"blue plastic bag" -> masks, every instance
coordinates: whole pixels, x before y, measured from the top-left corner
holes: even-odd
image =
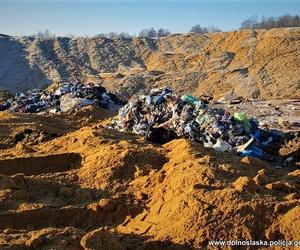
[[[263,151],[259,148],[252,145],[249,145],[246,149],[241,152],[241,156],[250,156],[259,158],[263,160],[264,158],[265,160],[265,155]]]

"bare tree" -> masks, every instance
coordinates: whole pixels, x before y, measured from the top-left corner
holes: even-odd
[[[109,32],[108,37],[112,39],[115,38],[117,38],[119,36],[118,33],[114,32]]]
[[[52,33],[47,29],[43,31],[38,31],[36,35],[33,35],[34,37],[39,38],[44,38],[42,39],[48,38],[52,38],[57,36],[53,33]]]
[[[202,25],[197,24],[195,25],[191,28],[190,32],[193,32],[201,34],[208,33],[208,29],[205,27],[200,26]]]
[[[140,30],[142,31],[139,33],[140,38],[141,37],[143,37],[152,38],[157,36],[157,34],[156,30],[152,27],[152,28]]]
[[[256,29],[258,26],[258,20],[257,16],[252,16],[250,17],[244,21],[242,22],[241,27],[243,29],[247,28],[248,29]]]
[[[157,30],[157,37],[162,37],[170,35],[171,33],[168,29],[160,28]]]

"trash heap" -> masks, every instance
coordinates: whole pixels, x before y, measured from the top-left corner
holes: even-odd
[[[194,141],[202,143],[205,147],[214,149],[223,152],[232,152],[242,156],[253,156],[262,159],[272,159],[276,154],[274,148],[282,143],[282,134],[274,131],[266,131],[259,128],[258,123],[255,119],[248,119],[245,113],[239,113],[231,114],[220,108],[209,108],[204,102],[190,95],[176,96],[169,87],[161,89],[152,89],[148,95],[141,95],[121,108],[119,112],[118,120],[115,120],[108,126],[125,132],[131,132],[149,137],[148,133],[152,129],[164,129],[175,132],[178,137],[184,137]]]
[[[78,82],[62,82],[51,85],[48,89],[40,90],[42,89],[36,89],[30,90],[24,93],[19,93],[4,102],[0,103],[0,111],[8,110],[7,111],[23,113],[54,113],[67,112],[74,109],[79,109],[88,105],[93,105],[114,111],[118,110],[120,106],[124,105],[125,103],[112,93],[108,93],[104,87],[90,83],[86,84]]]

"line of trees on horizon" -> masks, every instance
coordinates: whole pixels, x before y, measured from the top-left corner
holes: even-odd
[[[201,25],[197,24],[193,26],[189,32],[193,32],[201,34],[216,32],[221,32],[222,30],[215,26],[202,27]]]
[[[158,37],[162,37],[170,35],[171,33],[168,29],[162,28],[158,28],[160,29],[156,30],[152,27],[147,29],[142,29],[137,36],[138,38],[139,37],[144,37],[151,38]],[[116,38],[120,37],[123,38],[132,38],[136,37],[136,36],[131,35],[128,33],[123,32],[119,33],[114,32],[110,32],[108,33],[102,33],[95,36],[96,37]]]
[[[260,29],[269,29],[281,27],[300,27],[300,16],[298,15],[293,16],[289,15],[285,15],[277,17],[270,16],[272,17],[268,17],[262,16],[259,21],[259,17],[255,16],[250,17],[241,23],[240,29],[253,29],[251,30]]]
[[[251,30],[260,29],[269,29],[281,27],[300,27],[300,15],[291,16],[293,15],[282,15],[284,16],[272,17],[274,16],[268,17],[262,16],[260,19],[256,16],[252,16],[242,22],[240,26],[240,30],[245,29],[253,29]],[[151,28],[143,29],[136,35],[132,35],[128,33],[124,32],[116,33],[118,32],[101,33],[94,36],[95,37],[101,37],[113,39],[114,38],[120,38],[131,39],[135,37],[144,37],[148,38],[163,37],[173,34],[167,29],[163,28],[156,29],[152,27]],[[215,26],[211,26],[205,27],[197,24],[191,27],[189,32],[193,32],[201,34],[209,33],[214,32],[221,32],[222,30]],[[48,30],[40,31],[36,34],[31,36],[38,38],[47,38],[56,37],[56,35]],[[70,38],[77,37],[70,33],[65,36]],[[86,35],[83,37],[91,37]]]

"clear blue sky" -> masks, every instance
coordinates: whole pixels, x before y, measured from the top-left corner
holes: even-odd
[[[233,0],[229,1],[223,0],[166,0],[162,1],[156,0],[92,0],[88,1],[80,0],[0,0],[0,33],[15,35],[29,35],[37,33],[37,31],[48,29],[52,32],[58,35],[65,35],[69,33],[76,35],[95,35],[101,33],[106,33],[111,31],[118,32],[123,31],[133,34],[137,34],[141,29],[152,27],[157,28],[161,27],[168,28],[171,32],[176,33],[187,32],[194,24],[199,24],[203,26],[214,25],[226,31],[238,28],[241,22],[252,15],[263,16],[276,16],[286,14],[300,14],[300,0]]]

